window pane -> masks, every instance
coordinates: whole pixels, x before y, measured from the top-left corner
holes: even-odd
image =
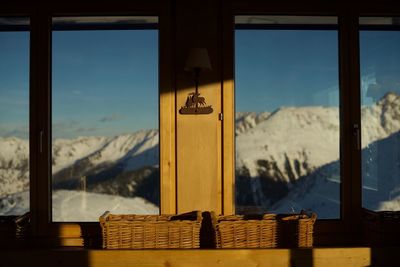
[[[159,212],[159,168],[158,97],[158,33],[156,29],[81,30],[68,30],[64,27],[62,31],[53,30],[52,43],[52,133],[53,140],[52,151],[52,208],[54,221],[98,221],[99,216],[106,210],[116,213],[154,214]]]
[[[373,210],[400,210],[400,86],[400,31],[362,30],[360,34],[361,90],[361,97],[362,105],[361,109],[362,129],[362,159],[363,207]]]
[[[240,214],[265,212],[288,213],[310,210],[316,212],[319,218],[340,218],[340,162],[339,131],[340,127],[339,112],[338,65],[338,37],[337,30],[262,30],[236,30],[235,43],[235,58],[236,64],[235,77],[236,121],[236,212]]]
[[[27,29],[27,19],[19,18],[0,18],[0,215],[22,215],[29,210],[29,31],[18,29],[15,23],[22,21],[26,23],[22,26]]]

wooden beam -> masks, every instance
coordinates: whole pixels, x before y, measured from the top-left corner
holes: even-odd
[[[111,266],[115,267],[124,266],[147,266],[190,267],[205,266],[209,267],[218,266],[264,267],[271,266],[291,266],[334,267],[339,266],[344,267],[349,266],[353,267],[362,266],[394,266],[398,258],[397,255],[400,248],[396,247],[378,248],[359,247],[343,248],[332,248],[296,249],[225,249],[203,250],[196,249],[188,250],[102,250],[72,249],[50,249],[28,250],[4,250],[0,251],[1,262],[0,266],[24,266],[40,264],[40,266],[85,266],[90,267]]]

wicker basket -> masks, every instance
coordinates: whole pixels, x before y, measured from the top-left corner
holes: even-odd
[[[377,212],[365,209],[363,209],[364,240],[366,244],[371,245],[398,245],[400,238],[400,211],[381,211]]]
[[[216,232],[216,248],[272,248],[276,247],[277,241],[277,224],[276,215],[272,214],[267,214],[256,217],[252,216],[240,215],[218,216],[212,215],[214,228]]]
[[[304,213],[299,214],[285,215],[278,215],[278,226],[279,230],[278,241],[278,247],[313,247],[313,227],[317,217],[315,213],[308,214]]]
[[[141,249],[154,248],[158,249],[179,248],[200,248],[200,230],[202,219],[201,213],[198,210],[193,212],[177,215],[114,215],[107,212],[100,217],[100,224],[102,229],[103,241],[103,248],[112,249]]]

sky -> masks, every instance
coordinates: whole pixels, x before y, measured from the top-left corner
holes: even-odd
[[[158,129],[158,30],[116,30],[114,31],[54,31],[52,35],[52,105],[53,138],[75,138],[79,136],[109,136],[126,133],[131,133],[141,129]],[[235,30],[235,77],[236,111],[273,111],[282,106],[338,106],[338,36],[335,30],[324,31],[318,30],[309,31],[299,30]],[[29,34],[25,32],[0,32],[0,136],[14,136],[26,138],[28,133],[29,43]],[[371,104],[380,98],[388,91],[400,91],[400,32],[385,31],[381,32],[365,31],[360,33],[360,42],[362,85],[362,104]]]
[[[143,129],[158,129],[158,30],[114,30],[112,31],[53,31],[52,36],[52,110],[53,138],[74,138],[80,136],[110,136],[133,132]],[[0,32],[0,136],[14,136],[26,138],[28,134],[29,60],[29,34],[25,32]]]
[[[368,105],[381,98],[385,95],[386,92],[394,92],[400,95],[400,31],[361,31],[360,36],[360,59],[362,82],[362,96],[361,100],[363,105]]]
[[[338,32],[334,30],[240,30],[235,30],[235,99],[236,111],[243,112],[258,112],[267,111],[272,112],[281,107],[296,106],[339,106],[338,41]],[[386,92],[392,91],[400,94],[400,31],[360,31],[361,89],[362,105],[371,105],[384,96]]]
[[[258,112],[267,111],[272,112],[282,106],[299,106],[318,105],[331,106],[338,105],[338,35],[336,30],[323,31],[319,30],[236,30],[235,39],[235,81],[236,111],[245,112],[253,111]]]
[[[158,30],[114,30],[112,31],[53,31],[52,85],[53,137],[69,138],[81,135],[94,135],[107,136],[133,132],[143,129],[158,129]]]
[[[29,82],[29,33],[25,32],[0,32],[0,136],[14,136],[26,138],[29,126]]]

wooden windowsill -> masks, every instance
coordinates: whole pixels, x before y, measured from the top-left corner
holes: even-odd
[[[165,266],[176,267],[183,266],[187,267],[194,266],[239,266],[243,267],[252,266],[325,266],[385,266],[395,262],[398,258],[399,247],[381,247],[377,248],[367,247],[341,247],[298,249],[199,249],[179,250],[175,249],[169,250],[113,250],[89,249],[74,247],[55,249],[6,249],[0,250],[1,266],[27,266],[33,263],[40,263],[40,266],[88,266],[92,267],[103,266]]]

